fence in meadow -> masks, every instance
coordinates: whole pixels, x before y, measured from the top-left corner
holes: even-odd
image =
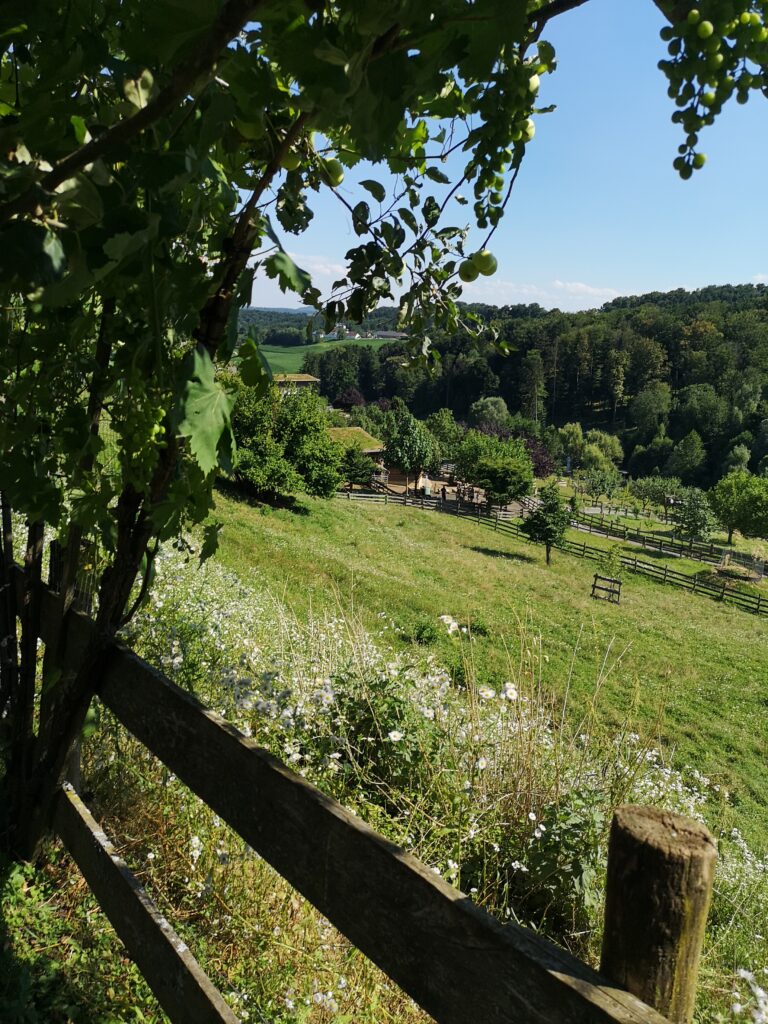
[[[731,564],[752,570],[757,562],[753,556],[694,538],[684,540],[677,537],[674,531],[670,534],[661,534],[657,531],[634,528],[608,520],[602,515],[578,512],[572,520],[574,526],[598,534],[639,544],[646,548],[677,557],[685,557],[711,565],[720,565],[726,555]]]
[[[692,1020],[699,957],[712,885],[716,845],[702,825],[680,816],[648,808],[619,808],[615,814],[609,846],[606,913],[600,974],[533,931],[501,922],[291,770],[121,644],[111,642],[100,682],[99,697],[119,721],[395,982],[441,1024],[520,1022],[524,1024],[663,1024],[664,1019],[686,1024]],[[56,809],[54,826],[173,1024],[237,1024],[238,1020],[69,785],[63,788]],[[61,601],[51,586],[38,585],[40,637],[44,643],[64,636],[65,669],[75,670],[96,641],[95,623],[83,613],[72,609],[61,623]],[[33,591],[18,566],[13,579],[20,609]],[[512,527],[499,516],[494,528]]]
[[[677,588],[704,595],[719,601],[729,603],[758,615],[768,615],[768,596],[738,590],[729,586],[727,581],[716,582],[685,573],[631,556],[621,556],[621,566],[633,573]],[[399,505],[439,511],[462,518],[468,518],[514,537],[529,541],[516,515],[505,509],[490,508],[486,505],[446,501],[436,498],[416,496],[374,494],[361,492],[339,492],[337,497],[345,500]],[[605,559],[607,550],[566,538],[556,547],[573,555],[599,562]],[[534,499],[524,498],[521,503],[524,514],[537,507]],[[654,545],[652,550],[661,550]]]

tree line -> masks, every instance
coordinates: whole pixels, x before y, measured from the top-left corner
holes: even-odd
[[[501,399],[512,419],[511,428],[541,438],[550,429],[574,422],[617,436],[623,449],[622,465],[633,477],[668,472],[689,484],[710,485],[735,467],[761,472],[768,453],[768,289],[763,285],[709,287],[695,292],[677,291],[617,299],[596,310],[573,313],[547,311],[536,305],[495,307],[483,305],[466,307],[499,336],[496,345],[484,345],[463,330],[431,337],[436,358],[431,364],[407,365],[407,345],[397,342],[377,350],[341,346],[323,354],[307,353],[302,368],[320,378],[321,392],[333,401],[352,406],[398,397],[421,420],[444,408],[460,421],[470,423],[480,400]]]

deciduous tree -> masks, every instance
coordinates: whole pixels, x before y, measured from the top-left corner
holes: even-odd
[[[532,541],[545,544],[546,562],[549,566],[551,559],[551,549],[562,541],[570,523],[570,511],[561,498],[557,483],[553,482],[544,486],[538,494],[539,503],[523,522],[522,528]]]

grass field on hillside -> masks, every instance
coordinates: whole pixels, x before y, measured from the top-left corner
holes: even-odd
[[[380,349],[383,345],[392,343],[392,339],[366,339],[362,338],[339,341],[326,341],[304,346],[287,346],[261,345],[260,350],[264,355],[273,373],[293,373],[300,372],[305,356],[309,354],[321,354],[342,346],[365,346],[375,349]]]
[[[494,532],[492,527],[421,510],[306,500],[306,515],[259,508],[218,495],[217,516],[225,522],[220,559],[246,577],[255,572],[301,615],[311,606],[353,611],[373,630],[386,626],[393,643],[403,646],[445,613],[474,628],[474,637],[451,638],[441,630],[431,645],[437,657],[460,677],[470,661],[478,678],[500,685],[506,677],[509,661],[520,658],[520,624],[542,636],[542,683],[568,698],[572,715],[585,711],[595,697],[600,719],[612,730],[629,718],[644,735],[655,736],[677,765],[692,765],[718,782],[730,795],[724,820],[739,826],[758,847],[768,846],[768,774],[764,754],[768,741],[768,622],[732,607],[631,576],[626,579],[620,607],[591,599],[589,591],[595,564],[556,551],[547,569],[542,548]]]

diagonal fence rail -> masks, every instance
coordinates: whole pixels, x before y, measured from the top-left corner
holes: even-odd
[[[514,924],[505,925],[287,767],[126,648],[113,641],[100,682],[99,696],[125,727],[183,781],[341,931],[440,1024],[466,1024],[479,1020],[493,1024],[662,1024],[666,1017],[539,935]],[[58,804],[55,824],[174,1024],[233,1024],[237,1019],[228,1009],[165,921],[157,919],[150,903],[77,797],[64,790]],[[693,941],[694,955],[667,952],[664,969],[674,990],[694,988],[704,917],[693,933],[687,921],[680,943]],[[76,668],[94,640],[95,624],[81,612],[70,611],[65,622],[65,667]],[[41,586],[41,640],[56,637],[56,594]],[[647,926],[670,945],[670,928],[662,910]],[[623,979],[628,963],[619,945],[613,958]],[[682,831],[677,819],[663,828],[673,837]],[[660,992],[658,981],[644,977],[649,992]],[[663,1009],[673,1005],[665,995],[658,996]]]

